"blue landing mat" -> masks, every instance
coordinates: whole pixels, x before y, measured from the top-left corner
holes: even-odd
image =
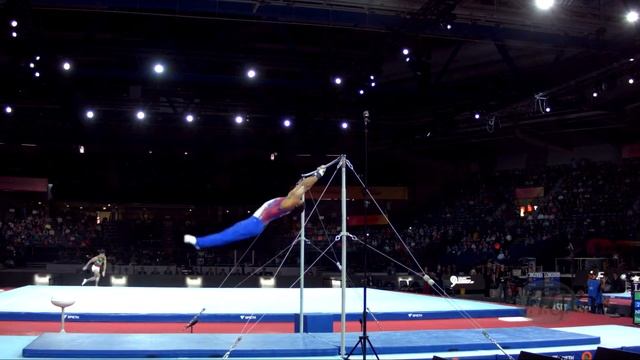
[[[239,336],[231,334],[69,334],[47,333],[40,336],[29,345],[23,349],[23,357],[79,358],[92,357],[112,358],[185,357],[222,357],[231,347]],[[301,336],[297,334],[253,334],[244,336],[233,353],[233,357],[288,357],[333,356],[338,354],[335,346],[309,336]]]
[[[235,334],[68,334],[48,333],[40,336],[23,349],[23,357],[46,357],[67,358],[90,357],[220,357],[228,351],[237,338]],[[430,331],[396,332],[376,332],[370,333],[371,340],[379,354],[425,353],[453,351],[495,350],[495,346],[486,339],[479,330],[436,330]],[[325,334],[245,334],[233,353],[233,357],[277,357],[338,356],[340,342],[338,333]],[[579,345],[596,345],[600,343],[600,337],[536,327],[490,329],[489,334],[506,349],[520,349]],[[347,344],[353,346],[358,340],[359,333],[348,333]]]
[[[399,332],[370,332],[369,336],[377,351],[382,354],[417,353],[452,352],[457,351],[495,350],[496,346],[490,342],[479,330],[427,330],[425,331]],[[519,328],[504,328],[488,329],[489,335],[505,349],[521,349],[547,347],[600,344],[600,338],[592,336],[536,327],[521,327]],[[331,338],[331,334],[314,334],[317,338],[325,340],[339,346],[339,339]],[[359,334],[349,333],[347,344],[356,344]],[[360,348],[353,353],[361,354]]]

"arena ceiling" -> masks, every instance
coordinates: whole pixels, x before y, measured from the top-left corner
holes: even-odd
[[[148,1],[104,0],[1,0],[3,18],[0,59],[0,102],[13,108],[11,114],[3,113],[0,128],[1,153],[9,160],[9,173],[34,172],[34,168],[68,169],[66,159],[77,156],[80,144],[86,147],[85,157],[100,156],[100,160],[164,154],[176,159],[190,155],[199,156],[196,162],[218,164],[269,159],[271,152],[291,161],[305,155],[363,152],[363,110],[371,112],[369,147],[372,154],[392,160],[398,154],[426,154],[435,150],[523,142],[535,147],[569,147],[581,142],[628,142],[637,137],[637,88],[627,81],[637,75],[638,28],[623,18],[633,4],[629,1],[562,0],[550,11],[539,11],[530,0],[488,1],[484,0],[326,1],[221,1],[181,0]],[[167,69],[160,77],[153,73],[152,66],[161,61]],[[239,114],[250,121],[239,126],[233,120]],[[249,67],[259,75],[251,81],[245,76]],[[139,108],[147,113],[143,122],[134,117]],[[285,117],[293,122],[291,129],[280,126]],[[93,120],[84,117],[88,108],[96,112]],[[66,60],[72,65],[69,72],[60,68]],[[345,120],[351,126],[347,132],[339,128]],[[187,114],[195,115],[192,124],[183,120]],[[344,80],[339,87],[333,81],[337,75]]]

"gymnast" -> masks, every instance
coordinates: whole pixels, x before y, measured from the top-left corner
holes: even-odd
[[[209,235],[198,237],[188,234],[184,236],[184,242],[193,245],[196,249],[200,249],[225,245],[234,242],[253,237],[259,235],[271,221],[278,219],[288,214],[296,208],[304,204],[302,197],[318,180],[326,172],[326,166],[322,165],[312,175],[301,179],[286,197],[280,197],[272,199],[264,203],[252,216],[233,225],[220,232]]]
[[[107,264],[107,258],[105,254],[105,250],[100,249],[98,255],[90,259],[87,263],[81,270],[86,271],[89,265],[92,264],[91,271],[93,272],[94,276],[88,279],[83,279],[82,286],[91,281],[95,281],[95,286],[98,286],[99,281],[101,277],[100,274],[102,271],[102,277],[104,277],[106,272]]]

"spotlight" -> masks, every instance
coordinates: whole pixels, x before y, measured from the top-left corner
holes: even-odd
[[[189,154],[186,150],[184,153],[185,156]]]
[[[5,113],[10,114],[11,114],[13,110],[11,106],[6,106],[4,110],[5,110]]]
[[[35,59],[37,61],[41,60],[40,59],[40,56],[36,56]]]
[[[94,111],[90,110],[88,110],[87,112],[86,110],[85,117],[88,119],[92,119],[96,116],[95,115]]]
[[[371,82],[370,86],[371,84],[371,87],[375,87],[376,85],[376,83],[375,82]]]
[[[475,113],[474,118],[477,120],[481,118],[479,117],[481,117],[479,113]]]
[[[33,69],[34,67],[35,69],[35,65],[32,61],[29,65],[29,67]]]
[[[342,79],[339,77],[335,77],[334,79],[334,83],[337,85],[341,85],[342,83]]]
[[[598,92],[593,92],[592,95],[592,97],[597,98],[599,96]]]
[[[11,27],[15,27],[14,28],[18,26],[18,24],[17,20],[11,20],[10,25],[11,23]]]
[[[251,79],[256,77],[257,74],[255,70],[253,69],[249,69],[246,74],[247,77]]]
[[[406,57],[405,60],[406,62],[410,62],[410,57]]]
[[[238,124],[240,124],[244,122],[244,118],[241,116],[239,115],[235,117],[235,122]]]
[[[535,4],[538,9],[543,10],[548,10],[554,6],[555,2],[555,0],[535,0]]]
[[[79,146],[79,152],[80,154],[84,154],[85,153],[85,149],[84,146],[80,145],[82,146]]]
[[[291,126],[291,121],[289,119],[285,119],[283,122],[283,126],[288,128],[289,127]]]
[[[635,23],[637,22],[639,18],[639,14],[638,12],[634,10],[629,10],[631,11],[628,11],[625,17],[628,23]]]
[[[551,108],[547,106],[545,109],[545,112],[550,113],[551,112]]]
[[[634,78],[629,78],[628,80],[628,84],[631,85],[633,85],[635,82]]]
[[[71,64],[68,62],[64,62],[62,66],[62,67],[65,71],[69,71],[71,68]]]
[[[40,73],[39,72],[35,72],[34,75],[36,77],[40,77]]]
[[[137,119],[142,120],[144,119],[146,115],[145,112],[141,111],[138,111],[136,114]]]
[[[408,48],[404,48],[402,51],[402,54],[406,56],[407,55],[409,55],[410,51]]]
[[[374,75],[370,75],[370,80],[374,80],[375,78],[375,76]]]
[[[148,150],[148,154],[151,154],[149,155],[153,154],[153,151],[152,150]]]
[[[11,35],[14,39],[15,38],[18,36],[17,31],[16,33],[15,31],[11,33]]]
[[[365,91],[362,89],[360,89],[359,92],[360,95],[364,95]]]
[[[186,121],[189,122],[193,122],[194,120],[194,116],[191,114],[187,114],[185,118]]]
[[[154,65],[153,69],[156,74],[160,74],[164,73],[165,69],[164,65],[163,65],[159,63]]]
[[[634,62],[635,60],[635,58],[630,58],[629,60],[630,62]]]
[[[447,24],[446,27],[447,30],[451,30],[452,29],[452,25],[451,24]]]
[[[341,128],[343,129],[347,129],[349,126],[349,124],[345,121],[341,123]]]

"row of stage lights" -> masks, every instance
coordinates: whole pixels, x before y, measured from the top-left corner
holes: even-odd
[[[155,63],[152,67],[153,72],[157,77],[166,73],[166,66],[162,63]],[[33,61],[29,63],[29,68],[34,71],[34,77],[40,77],[40,73],[37,69],[37,65],[41,58],[40,56],[36,56]],[[97,111],[93,109],[87,109],[84,114],[84,117],[89,120],[94,120],[97,116]],[[148,116],[144,110],[140,109],[135,111],[135,118],[139,121],[144,121]],[[65,72],[71,71],[73,67],[71,62],[68,60],[64,60],[59,67]],[[258,75],[258,71],[253,68],[249,68],[246,72],[246,77],[251,80],[255,79]],[[233,119],[236,124],[240,125],[248,121],[247,117],[239,114],[233,117]],[[193,113],[186,113],[184,116],[184,120],[188,123],[193,123],[198,117]],[[282,119],[282,126],[289,129],[293,124],[293,120],[289,118]],[[6,105],[4,110],[6,114],[10,115],[15,111],[10,105]],[[349,129],[349,121],[342,121],[339,126],[343,129]],[[341,77],[334,77],[333,82],[337,85],[341,85],[343,81]],[[371,86],[375,87],[376,83],[372,81]],[[369,79],[373,80],[375,76],[371,75]],[[360,94],[364,94],[364,90],[360,90]]]
[[[95,119],[97,115],[97,111],[91,110],[86,110],[84,115],[86,119],[91,120]],[[135,114],[135,118],[140,121],[144,121],[147,117],[147,113],[142,110],[138,110]],[[248,121],[244,116],[240,115],[236,115],[234,118],[234,122],[239,125],[243,124],[243,123]],[[284,128],[289,128],[293,126],[293,120],[286,118],[281,123]],[[185,115],[184,120],[188,123],[192,123],[197,117],[193,114],[189,113]],[[4,111],[7,115],[11,115],[14,113],[14,109],[9,105],[5,105]],[[340,128],[345,129],[345,130],[349,128],[349,121],[342,121],[340,124]]]
[[[165,73],[166,67],[161,63],[157,63],[152,66],[153,72],[157,75],[161,75]],[[135,118],[140,121],[146,120],[148,114],[142,110],[135,111]],[[96,111],[92,109],[87,109],[84,115],[86,119],[93,120],[97,115]],[[251,68],[246,71],[247,79],[255,79],[258,74],[255,69]],[[62,71],[69,72],[72,68],[71,62],[64,60],[61,65]],[[186,113],[184,119],[187,123],[191,123],[196,120],[196,116],[192,113]],[[244,123],[247,119],[242,115],[235,115],[234,122],[239,125]],[[547,101],[545,101],[544,105],[540,107],[542,112],[550,113],[552,110]],[[411,50],[408,48],[404,48],[401,53],[406,57],[406,61],[410,61],[410,57]],[[282,121],[282,126],[288,128],[293,125],[293,121],[287,118]],[[333,78],[333,83],[337,86],[343,85],[343,80],[340,76]],[[30,69],[36,69],[36,63],[40,60],[40,56],[35,56],[35,62],[29,62]],[[631,86],[635,84],[635,78],[631,76],[626,79],[627,84]],[[5,108],[5,114],[13,114],[13,108],[8,104]],[[375,88],[376,84],[374,75],[370,75],[370,86]],[[349,125],[348,121],[344,121],[339,124],[342,129],[347,129]],[[591,95],[594,99],[600,97],[600,91],[594,90]],[[480,112],[474,112],[474,119],[479,120],[482,116]],[[40,77],[40,73],[34,70],[34,77]],[[364,95],[365,89],[361,89],[357,92],[361,95]],[[635,58],[630,58],[628,62],[634,62]]]
[[[167,68],[165,64],[159,62],[152,65],[152,71],[158,78],[166,73]],[[39,78],[41,75],[37,65],[41,58],[40,56],[35,56],[34,61],[29,62],[29,68],[33,70],[33,76]],[[245,77],[251,81],[258,77],[258,71],[254,68],[250,68],[246,70]],[[70,72],[73,67],[72,63],[68,60],[64,60],[59,67],[65,72]],[[135,118],[140,121],[147,119],[147,113],[140,109],[135,111]],[[87,109],[84,115],[86,119],[93,120],[97,115],[96,110],[91,109]],[[236,124],[240,125],[247,121],[246,117],[242,115],[236,115],[233,119]],[[196,120],[196,116],[192,113],[188,113],[183,116],[186,122],[191,123]],[[334,76],[331,81],[337,86],[343,85],[343,79],[339,76]],[[287,118],[282,121],[282,127],[289,128],[294,124],[291,119]],[[5,114],[12,114],[14,110],[10,105],[5,105]],[[340,128],[345,129],[349,129],[349,123],[343,120],[340,124]],[[18,24],[17,20],[11,20],[10,24],[12,28],[17,28]],[[369,77],[371,81],[370,86],[375,88],[376,84],[373,80],[375,79],[373,74]],[[361,96],[365,93],[364,89],[359,89],[358,92]],[[17,32],[13,31],[12,37],[17,37]]]

